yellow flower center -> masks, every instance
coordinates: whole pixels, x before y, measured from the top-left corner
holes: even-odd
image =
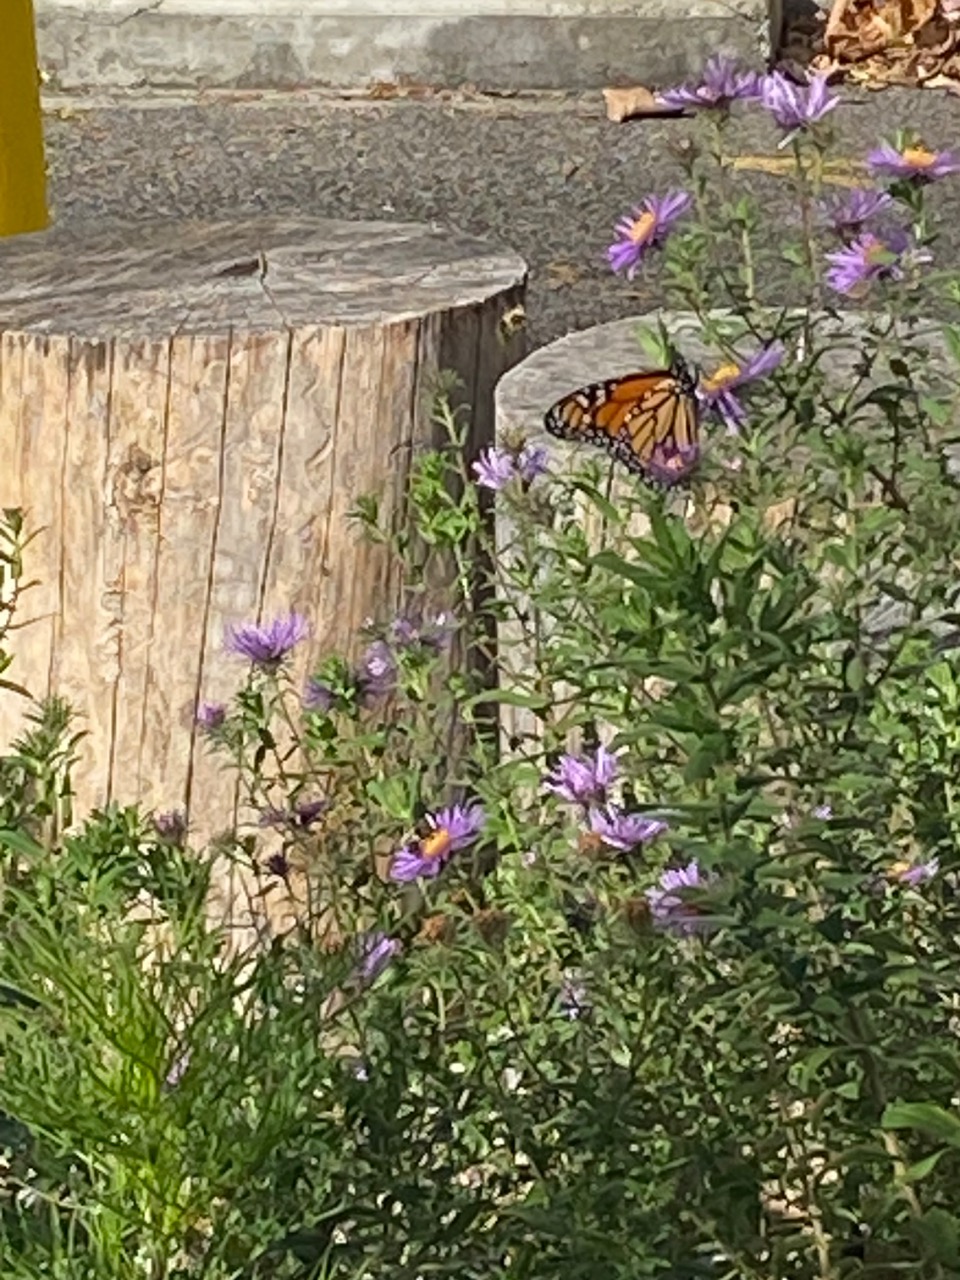
[[[644,243],[655,230],[657,221],[655,216],[649,209],[635,219],[628,233],[630,239],[635,243]]]
[[[905,860],[900,860],[890,865],[887,870],[887,875],[889,879],[899,879],[902,875],[910,870],[912,864]]]
[[[422,858],[429,859],[441,857],[449,853],[452,842],[452,838],[449,831],[445,828],[438,828],[420,840],[420,853]]]
[[[901,153],[903,161],[912,166],[922,169],[928,168],[936,162],[936,155],[921,145],[904,149]]]
[[[710,392],[720,390],[741,374],[741,368],[733,362],[721,366],[711,375],[702,379],[702,386],[705,391]]]

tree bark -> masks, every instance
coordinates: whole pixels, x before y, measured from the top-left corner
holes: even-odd
[[[470,455],[494,440],[493,390],[496,379],[522,355],[522,341],[501,339],[500,319],[522,299],[526,265],[515,255],[470,238],[422,225],[270,218],[236,223],[66,228],[0,243],[0,506],[25,508],[28,527],[39,532],[27,551],[26,574],[40,584],[25,595],[11,673],[37,697],[56,691],[76,705],[87,733],[75,779],[79,812],[112,801],[201,811],[206,830],[229,829],[236,814],[236,782],[206,749],[195,722],[200,704],[227,700],[239,683],[243,665],[222,651],[227,625],[296,611],[311,623],[312,640],[298,657],[297,678],[325,651],[355,652],[358,630],[370,617],[384,619],[400,604],[396,569],[385,549],[360,540],[347,517],[363,494],[377,494],[385,519],[402,518],[406,481],[414,454],[439,442],[429,399],[441,371],[453,371],[463,385]],[[22,729],[23,702],[10,695],[0,700],[0,744]]]

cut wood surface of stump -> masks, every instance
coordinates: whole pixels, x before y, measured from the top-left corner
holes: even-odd
[[[74,703],[87,734],[74,778],[79,812],[113,801],[197,812],[207,832],[230,828],[236,813],[236,786],[198,736],[195,716],[201,703],[226,701],[241,681],[243,664],[222,649],[228,625],[295,612],[306,616],[312,631],[294,673],[303,680],[312,661],[331,651],[356,652],[359,630],[370,618],[385,620],[400,602],[396,569],[385,549],[362,541],[347,516],[363,495],[377,494],[385,521],[400,516],[412,457],[442,439],[429,403],[442,371],[458,375],[472,454],[493,441],[493,388],[500,374],[522,355],[522,337],[502,338],[499,320],[524,296],[525,264],[514,254],[439,227],[270,218],[234,223],[65,228],[0,242],[0,507],[23,507],[28,528],[38,534],[27,550],[26,576],[39,584],[23,596],[11,675],[36,697],[58,692]],[[8,693],[0,698],[0,751],[23,729],[24,700]]]

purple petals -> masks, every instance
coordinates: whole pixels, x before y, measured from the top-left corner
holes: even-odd
[[[785,352],[783,343],[773,342],[750,357],[742,364],[731,362],[721,366],[712,374],[701,379],[697,394],[702,406],[720,416],[730,430],[737,430],[745,423],[747,414],[736,390],[764,378],[782,363]]]
[[[919,144],[899,149],[887,142],[867,154],[867,165],[875,176],[926,184],[950,175],[960,172],[960,155],[950,151],[933,152]]]
[[[805,86],[796,84],[783,74],[775,71],[762,78],[760,88],[760,102],[780,127],[791,132],[809,127],[819,122],[839,104],[839,97],[829,94],[826,76],[813,76]]]
[[[372,982],[387,967],[394,957],[402,951],[402,943],[397,939],[392,938],[382,931],[372,931],[359,936],[356,941],[356,949],[358,957],[357,976],[365,983]]]
[[[627,279],[632,279],[638,267],[648,253],[662,244],[677,220],[687,212],[692,203],[692,195],[677,189],[668,193],[664,197],[650,196],[634,209],[632,215],[625,216],[615,225],[616,238],[607,251],[608,262],[615,272],[625,272]]]
[[[486,815],[482,806],[475,803],[466,806],[456,805],[439,810],[427,816],[428,833],[424,836],[410,841],[394,854],[389,872],[390,880],[402,883],[436,876],[452,855],[473,843],[485,825]]]
[[[291,614],[263,625],[249,623],[232,626],[227,629],[226,644],[228,650],[265,669],[273,670],[284,660],[296,645],[307,637],[309,629],[306,619],[299,615]]]
[[[517,473],[515,459],[512,454],[497,446],[491,446],[482,451],[472,466],[478,486],[495,491],[501,491]]]
[[[699,82],[688,83],[657,93],[657,100],[667,106],[681,108],[688,107],[725,110],[735,101],[753,101],[760,97],[761,77],[755,72],[741,68],[735,60],[724,54],[715,54],[710,57],[704,67]]]
[[[204,702],[200,707],[196,716],[196,723],[205,733],[213,733],[220,729],[226,721],[227,709],[223,703],[214,703]]]
[[[931,880],[938,874],[940,867],[939,858],[935,856],[924,862],[917,862],[901,861],[893,864],[888,870],[888,879],[896,883],[915,888]]]
[[[901,230],[893,230],[882,236],[865,231],[849,244],[824,256],[829,264],[826,274],[826,282],[834,290],[849,296],[862,296],[874,281],[902,279],[906,265],[918,265],[931,261],[931,254],[922,248],[910,251],[908,234]]]
[[[617,776],[618,768],[616,756],[600,746],[594,756],[578,757],[563,755],[544,780],[545,788],[569,803],[587,806],[604,803],[608,789]]]
[[[600,839],[607,848],[627,853],[655,839],[669,828],[667,822],[642,814],[625,812],[612,803],[603,809],[594,808],[589,812],[588,822],[592,834]]]
[[[857,188],[840,194],[831,194],[821,200],[818,207],[823,220],[838,234],[845,237],[859,232],[869,222],[893,206],[893,199],[887,192],[870,189]]]
[[[503,490],[514,478],[518,478],[526,488],[538,477],[547,471],[548,461],[548,450],[543,444],[529,441],[514,449],[498,445],[483,450],[473,465],[477,485],[495,491]]]
[[[684,867],[677,869],[668,869],[662,873],[657,887],[648,889],[645,894],[655,927],[681,934],[705,933],[712,930],[714,924],[691,898],[691,890],[693,895],[709,886],[710,881],[700,871],[698,863],[695,858]]]

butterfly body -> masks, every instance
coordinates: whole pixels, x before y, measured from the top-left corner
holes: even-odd
[[[626,467],[650,484],[668,486],[686,479],[699,457],[699,422],[695,375],[680,358],[668,368],[637,372],[585,386],[560,399],[545,415],[546,430],[557,438],[573,442],[585,442],[603,448]]]

